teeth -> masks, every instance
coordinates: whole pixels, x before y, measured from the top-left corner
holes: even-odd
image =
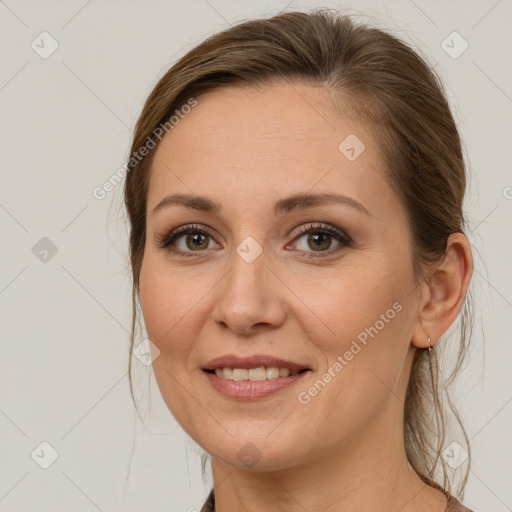
[[[279,368],[275,367],[268,367],[266,371],[266,378],[269,379],[273,379],[279,377],[279,372],[280,372]]]
[[[271,380],[280,377],[286,377],[295,375],[299,373],[299,371],[291,371],[287,368],[269,367],[260,367],[256,368],[247,369],[229,368],[219,368],[215,369],[216,376],[225,379],[237,381],[256,381]]]
[[[233,380],[235,381],[248,380],[249,376],[249,370],[245,369],[233,369]]]
[[[257,368],[249,369],[248,373],[250,382],[251,381],[261,381],[266,380],[266,368],[264,367],[259,367]]]

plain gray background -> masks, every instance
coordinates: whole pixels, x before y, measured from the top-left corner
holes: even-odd
[[[200,450],[179,427],[165,407],[149,367],[139,365],[135,378],[144,425],[135,416],[128,388],[127,368],[130,315],[130,282],[127,267],[127,234],[119,204],[121,185],[100,201],[92,194],[122,166],[128,155],[131,132],[146,96],[163,72],[181,55],[209,35],[243,19],[274,14],[281,10],[305,10],[315,7],[337,7],[348,12],[371,16],[375,23],[393,30],[427,57],[443,79],[465,142],[471,175],[466,204],[476,264],[473,286],[476,302],[476,322],[469,362],[452,395],[460,408],[472,443],[474,462],[464,503],[476,512],[512,510],[511,467],[512,396],[511,375],[511,185],[511,1],[458,1],[332,2],[200,0],[186,1],[24,1],[0,0],[2,64],[0,74],[2,186],[0,200],[2,239],[0,290],[2,349],[0,419],[0,510],[5,511],[172,511],[200,507],[211,485],[200,482]],[[47,470],[40,467],[52,454],[47,442],[59,455]],[[52,44],[59,46],[47,59]],[[134,446],[130,475],[127,469]]]

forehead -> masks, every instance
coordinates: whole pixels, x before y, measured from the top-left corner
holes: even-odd
[[[176,149],[180,146],[192,144],[204,151],[219,153],[219,149],[230,148],[226,157],[232,159],[246,155],[248,150],[259,150],[264,149],[276,155],[292,150],[299,155],[300,149],[309,150],[302,143],[310,144],[314,142],[316,147],[321,144],[332,152],[337,151],[337,141],[341,133],[340,119],[333,111],[331,97],[325,88],[280,83],[262,87],[224,87],[208,93],[198,98],[198,105],[180,121],[168,138],[168,142]]]
[[[289,193],[299,193],[315,188],[315,192],[340,192],[359,196],[360,201],[371,198],[375,188],[385,186],[383,162],[377,143],[370,130],[357,120],[343,115],[335,108],[329,91],[324,88],[292,84],[274,84],[263,88],[243,87],[223,87],[197,98],[197,105],[179,121],[157,147],[151,171],[148,207],[156,201],[161,191],[173,190],[196,193],[207,190],[224,197],[235,189],[244,198],[266,195],[283,196],[283,186]]]

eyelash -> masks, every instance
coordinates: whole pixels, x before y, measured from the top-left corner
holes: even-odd
[[[341,243],[341,247],[336,248],[333,250],[315,252],[317,251],[304,251],[309,255],[305,257],[317,258],[326,255],[330,255],[342,249],[342,248],[351,246],[352,242],[351,238],[342,231],[335,227],[327,224],[317,223],[310,223],[302,227],[293,239],[294,240],[310,233],[319,233],[329,235]],[[193,257],[197,254],[205,251],[182,251],[171,245],[180,235],[187,234],[195,234],[199,233],[211,237],[215,242],[215,238],[210,231],[197,225],[185,225],[174,230],[164,235],[158,236],[156,244],[158,248],[165,249],[179,256],[188,257]]]

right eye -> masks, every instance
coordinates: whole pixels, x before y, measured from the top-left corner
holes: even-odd
[[[180,256],[194,256],[194,253],[204,252],[204,250],[210,248],[210,242],[215,240],[213,236],[207,229],[194,225],[185,225],[173,230],[165,235],[160,237],[157,243],[158,247],[168,250]]]

